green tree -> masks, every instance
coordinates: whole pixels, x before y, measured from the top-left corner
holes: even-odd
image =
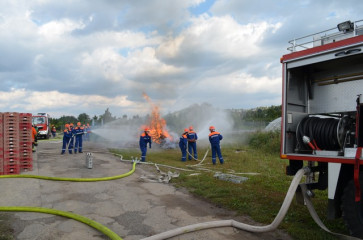
[[[84,113],[80,114],[78,117],[78,121],[82,123],[81,124],[91,123],[90,122],[91,120],[88,114]]]

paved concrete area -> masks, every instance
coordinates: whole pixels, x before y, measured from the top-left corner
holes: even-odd
[[[143,174],[150,174],[155,168],[138,164],[135,173],[128,177],[116,180],[97,182],[74,182],[52,181],[33,179],[0,179],[0,187],[1,193],[0,206],[30,206],[51,208],[75,213],[87,217],[104,225],[126,240],[137,240],[179,227],[202,222],[227,219],[233,219],[247,223],[252,223],[250,219],[246,217],[236,216],[234,212],[224,210],[194,197],[185,192],[176,189],[170,184],[142,182],[139,177]],[[84,142],[84,153],[60,155],[61,143],[56,141],[40,141],[37,151],[34,156],[34,165],[33,170],[23,174],[30,174],[47,176],[87,178],[113,176],[128,172],[133,166],[129,163],[120,162],[119,158],[109,153],[105,147],[95,143]],[[105,235],[84,224],[71,219],[47,214],[25,212],[27,213],[12,213],[12,224],[17,240],[42,240],[71,239],[84,240],[109,239]],[[185,240],[202,239],[216,240],[227,239],[247,239],[251,240],[264,239],[291,239],[288,235],[279,230],[261,234],[250,233],[227,227],[226,228],[210,229],[186,234],[172,238]],[[85,152],[93,152],[93,169],[87,169],[85,162],[86,156]]]

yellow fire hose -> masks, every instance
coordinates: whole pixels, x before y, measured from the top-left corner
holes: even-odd
[[[7,211],[16,212],[36,212],[50,214],[57,215],[73,219],[86,224],[96,229],[104,234],[113,240],[122,240],[122,238],[118,236],[118,235],[108,228],[101,224],[83,216],[72,213],[53,209],[37,207],[28,207],[26,206],[22,207],[3,206],[5,207],[0,207],[0,211],[4,211],[9,212]]]
[[[32,178],[45,180],[62,181],[82,182],[87,182],[106,181],[113,180],[123,178],[128,176],[134,173],[136,164],[138,162],[134,162],[132,170],[124,174],[120,175],[112,176],[108,177],[94,178],[69,178],[51,177],[47,176],[29,175],[1,175],[0,178]]]
[[[29,207],[7,206],[0,207],[0,211],[21,212],[37,212],[51,214],[71,218],[78,221],[86,224],[98,230],[113,240],[122,240],[122,238],[112,231],[106,227],[99,223],[85,217],[72,213],[53,209],[37,207]],[[134,173],[136,166],[137,160],[133,164],[132,170],[126,173],[120,175],[108,177],[98,178],[66,178],[52,177],[33,175],[1,175],[0,178],[32,178],[45,180],[62,181],[84,182],[88,182],[105,181],[118,179],[126,177]]]

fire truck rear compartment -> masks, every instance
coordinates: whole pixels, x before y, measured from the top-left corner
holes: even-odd
[[[299,154],[329,156],[354,157],[355,152],[350,150],[356,145],[355,138],[355,124],[357,100],[357,96],[363,93],[363,55],[360,47],[353,47],[361,51],[356,50],[352,55],[340,57],[339,53],[349,51],[343,49],[337,50],[329,54],[319,55],[310,58],[306,58],[286,64],[286,84],[285,137],[283,154]],[[312,145],[303,142],[303,136],[308,136]],[[326,58],[326,61],[321,61],[322,58]],[[363,134],[359,134],[362,138]]]

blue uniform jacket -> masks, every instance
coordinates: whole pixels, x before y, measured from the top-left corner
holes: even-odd
[[[69,129],[65,129],[64,132],[64,137],[62,138],[68,138],[68,139],[72,137],[72,133]]]
[[[209,140],[212,146],[213,145],[218,145],[220,144],[220,140],[224,139],[223,138],[223,136],[218,132],[211,132],[209,135]]]
[[[75,135],[81,135],[85,132],[84,131],[83,127],[76,127],[74,130]]]
[[[140,148],[145,148],[147,147],[147,143],[149,143],[149,147],[151,148],[151,144],[152,142],[150,135],[148,135],[144,133],[142,133],[140,137],[139,144]]]
[[[187,148],[187,133],[185,133],[180,137],[179,146],[180,148],[185,149]]]
[[[196,132],[193,131],[189,131],[187,135],[188,142],[195,142],[198,138],[198,136],[197,136]]]

